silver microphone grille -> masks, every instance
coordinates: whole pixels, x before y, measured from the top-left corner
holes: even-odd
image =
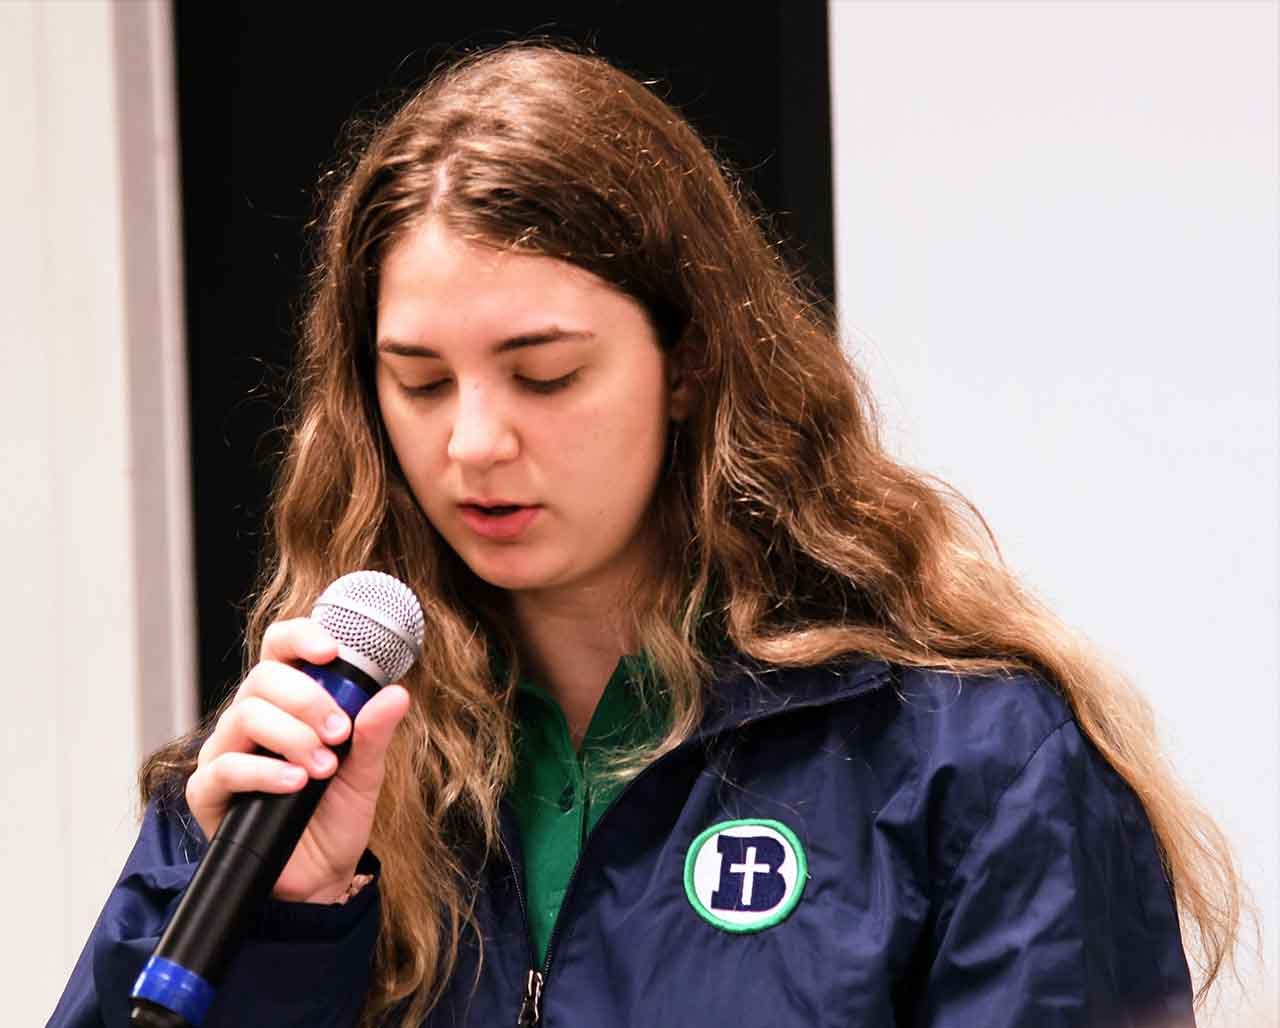
[[[423,644],[424,618],[418,599],[406,585],[390,575],[375,571],[359,571],[342,576],[324,590],[310,616],[322,625],[339,644],[339,656],[369,674],[383,686],[401,678],[416,660]]]

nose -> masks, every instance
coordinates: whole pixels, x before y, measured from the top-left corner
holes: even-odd
[[[447,449],[449,459],[460,464],[483,467],[513,459],[519,452],[517,435],[503,406],[482,384],[476,383],[459,389],[456,411]]]

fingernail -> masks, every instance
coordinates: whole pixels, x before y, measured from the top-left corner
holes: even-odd
[[[326,771],[334,764],[336,759],[331,751],[326,748],[321,748],[314,751],[312,758],[313,766],[320,772]]]
[[[347,723],[347,719],[344,715],[337,713],[332,713],[324,721],[324,729],[327,735],[336,736],[345,731]]]
[[[306,773],[303,769],[293,766],[283,769],[280,773],[280,780],[283,785],[289,787],[294,787],[305,781],[307,777]]]

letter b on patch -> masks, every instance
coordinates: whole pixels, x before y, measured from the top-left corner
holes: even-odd
[[[713,912],[736,910],[760,912],[774,909],[786,896],[786,881],[779,871],[786,858],[786,850],[782,844],[770,836],[734,836],[722,833],[716,837],[716,846],[721,858],[718,887],[710,898],[709,906]]]
[[[711,924],[730,932],[753,932],[772,926],[786,917],[798,902],[808,874],[803,849],[793,832],[780,822],[768,820],[741,820],[718,823],[700,834],[690,848],[685,865],[685,892],[695,911]]]

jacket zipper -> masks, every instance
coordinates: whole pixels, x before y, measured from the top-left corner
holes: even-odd
[[[532,1028],[540,1023],[541,1014],[540,1010],[541,996],[544,978],[542,972],[530,969],[527,974],[525,990],[517,1021],[517,1028]]]
[[[520,1013],[516,1020],[516,1028],[535,1028],[543,1019],[543,993],[552,964],[552,956],[556,955],[556,945],[565,904],[573,893],[573,887],[587,849],[600,827],[635,784],[651,771],[698,741],[691,738],[642,769],[631,781],[626,783],[599,820],[582,841],[582,849],[564,887],[564,898],[547,940],[547,956],[540,970],[531,967],[525,977],[525,994],[520,1003]],[[525,907],[525,896],[520,887],[520,876],[516,873],[516,896],[520,903],[521,913],[525,915],[525,938],[529,937],[529,911]],[[507,855],[507,862],[515,869],[506,841],[502,841],[503,853]]]
[[[517,1020],[517,1028],[534,1028],[541,1024],[541,1003],[565,907],[570,898],[592,838],[635,784],[656,768],[695,745],[700,744],[730,728],[726,728],[715,732],[697,734],[640,770],[635,777],[626,783],[597,823],[586,836],[568,881],[547,945],[546,957],[540,970],[530,967],[526,976],[525,988]],[[800,703],[745,720],[730,727],[737,728],[766,721],[774,717],[828,704],[830,698]],[[529,937],[529,925],[528,914],[520,884],[520,873],[515,867],[509,848],[500,837],[503,850],[509,865],[513,868],[517,897],[523,917],[527,951],[532,955],[532,950],[527,941]]]
[[[516,1028],[530,1028],[539,1024],[541,1015],[540,1010],[543,973],[530,969],[527,974],[524,992],[517,1016]],[[499,833],[499,842],[508,865],[512,869],[514,885],[523,923],[526,950],[529,955],[529,963],[532,964],[532,948],[529,942],[529,916],[521,882],[522,870],[516,864],[505,839]]]

